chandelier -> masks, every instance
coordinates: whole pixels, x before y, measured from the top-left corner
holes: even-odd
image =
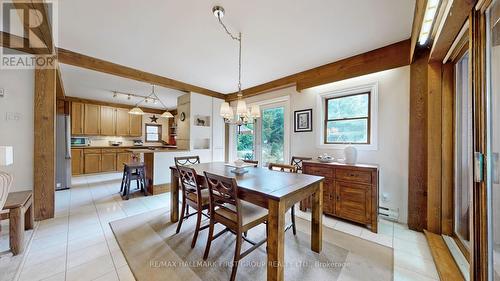
[[[167,112],[167,108],[165,105],[159,98],[156,94],[155,91],[154,85],[152,85],[152,91],[150,95],[145,97],[137,103],[135,105],[128,113],[134,115],[143,115],[145,114],[141,108],[137,106],[143,102],[147,102],[148,100],[159,101],[163,107],[164,107],[165,111],[164,113],[160,115],[160,117],[165,118],[171,118],[175,117],[168,111]]]
[[[236,110],[234,111],[228,102],[223,103],[220,108],[220,116],[224,118],[224,122],[228,124],[241,126],[246,124],[253,123],[255,119],[260,117],[260,111],[259,106],[255,105],[250,108],[252,109],[247,108],[246,102],[243,99],[243,95],[241,87],[241,61],[242,37],[241,32],[236,36],[231,33],[222,21],[224,15],[224,11],[223,7],[219,6],[214,6],[212,10],[213,13],[217,18],[224,30],[232,40],[238,41],[239,45],[238,77],[238,89]]]

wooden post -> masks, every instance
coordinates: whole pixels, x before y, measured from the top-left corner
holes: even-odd
[[[268,217],[268,223],[267,244],[268,248],[267,273],[267,280],[277,281],[284,280],[284,251],[285,245],[284,246],[285,211],[285,203],[281,201],[270,200],[268,202],[268,208],[269,212]]]
[[[34,184],[33,188],[34,198],[34,211],[36,220],[42,220],[54,217],[55,189],[55,128],[56,106],[56,69],[35,69],[35,76],[34,111]]]

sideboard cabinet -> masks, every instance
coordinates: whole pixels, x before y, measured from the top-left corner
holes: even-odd
[[[325,177],[323,188],[323,210],[324,214],[333,216],[366,225],[374,232],[377,233],[378,201],[378,186],[379,170],[376,165],[350,165],[339,163],[322,163],[315,161],[303,161],[303,173]],[[300,204],[300,208],[304,211],[311,207],[311,200],[303,200]]]

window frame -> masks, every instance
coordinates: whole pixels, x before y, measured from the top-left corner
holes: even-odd
[[[342,145],[346,145],[350,144],[357,145],[371,145],[371,107],[372,91],[363,91],[365,92],[352,93],[343,95],[339,95],[330,97],[326,97],[324,102],[325,108],[324,112],[323,137],[323,144],[328,145],[333,145],[337,144]],[[359,120],[364,120],[367,120],[367,142],[328,142],[327,128],[328,122],[342,121]],[[368,95],[368,112],[366,117],[354,117],[346,118],[328,119],[329,114],[328,108],[328,104],[330,100],[346,98],[347,97],[357,96],[359,95]]]
[[[160,124],[145,124],[145,128],[144,126],[145,132],[145,142],[154,142],[158,143],[162,142],[162,125]],[[147,130],[148,126],[155,127],[159,128],[158,129],[158,140],[149,140],[148,137],[148,132]]]

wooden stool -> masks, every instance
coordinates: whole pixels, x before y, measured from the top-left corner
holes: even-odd
[[[9,239],[11,251],[15,255],[22,253],[24,249],[24,231],[27,230],[33,229],[34,225],[34,219],[32,203],[32,191],[23,191],[21,192],[13,192],[9,193],[4,207],[0,212],[0,220],[9,220]]]
[[[144,163],[136,162],[131,163],[123,163],[124,167],[122,180],[121,187],[120,191],[125,200],[129,200],[131,180],[136,180],[137,185],[138,189],[140,185],[141,192],[144,192],[145,196],[149,195],[148,194],[146,187],[145,171],[145,167]]]

